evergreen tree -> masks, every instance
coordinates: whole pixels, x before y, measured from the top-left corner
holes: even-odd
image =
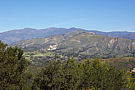
[[[104,90],[116,90],[125,89],[129,88],[128,85],[127,75],[125,71],[121,71],[116,69],[112,67],[108,67],[105,63],[101,63],[99,59],[93,60],[87,60],[83,62],[79,62],[72,59],[70,59],[66,61],[49,61],[49,62],[45,64],[45,68],[42,71],[34,80],[33,88],[31,89],[39,89],[43,90],[50,89],[54,89],[61,90],[59,89],[74,90],[84,89],[86,90],[90,89],[99,90],[99,89]]]
[[[24,57],[23,56],[23,51],[20,49],[16,47],[10,47],[6,44],[5,44],[0,41],[0,90],[10,89],[13,90],[18,90],[23,89],[24,85],[25,86],[23,78],[23,73],[26,68],[26,67],[28,64]]]

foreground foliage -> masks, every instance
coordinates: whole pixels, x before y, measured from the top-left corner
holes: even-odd
[[[40,74],[34,79],[33,88],[34,89],[42,89],[40,90],[47,89],[73,89],[71,90],[78,89],[90,89],[113,90],[118,90],[123,89],[130,88],[129,77],[128,73],[125,71],[121,71],[116,69],[112,67],[108,67],[106,64],[102,63],[98,59],[93,61],[89,60],[87,60],[83,62],[78,62],[71,59],[70,60],[62,62],[60,61],[54,61],[48,62]]]
[[[0,90],[76,90],[83,89],[87,90],[89,89],[100,90],[98,89],[105,90],[126,90],[124,89],[130,90],[134,90],[135,88],[135,74],[133,73],[129,73],[129,71],[127,70],[122,70],[109,66],[105,63],[101,62],[101,60],[99,59],[89,59],[80,61],[76,61],[72,59],[64,60],[58,60],[56,59],[51,61],[47,61],[43,67],[39,67],[32,65],[28,65],[28,60],[26,60],[23,56],[23,51],[20,49],[16,47],[10,47],[0,42]],[[33,71],[36,70],[41,70],[41,72],[39,71]]]
[[[18,90],[23,89],[25,85],[24,86],[23,73],[26,68],[28,64],[24,57],[23,56],[23,51],[20,49],[16,47],[8,47],[5,43],[4,45],[1,41],[0,43],[0,90],[6,90],[4,89],[8,90],[6,89],[10,90],[8,89],[14,90]]]

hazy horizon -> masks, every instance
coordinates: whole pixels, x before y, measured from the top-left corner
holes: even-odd
[[[76,28],[87,30],[92,30],[104,32],[135,32],[135,31],[121,30],[111,30],[113,31],[109,30],[102,30],[92,29],[88,29],[76,27],[69,27],[71,28],[67,28],[65,29]],[[40,28],[36,28],[26,27],[24,28],[18,28],[10,30],[0,31],[0,33],[2,33],[16,30],[29,29],[27,28],[39,30],[51,28],[65,28],[63,27],[54,27]]]

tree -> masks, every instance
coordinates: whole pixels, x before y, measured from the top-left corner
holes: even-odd
[[[49,61],[48,63],[46,62],[44,69],[42,71],[34,80],[33,88],[31,89],[42,89],[40,90],[45,89],[56,89],[58,90],[63,89],[61,90],[66,89],[66,90],[71,89],[79,89],[79,86],[81,81],[80,76],[81,78],[81,72],[79,68],[79,65],[72,59],[71,59],[67,61],[58,61],[60,60],[54,61]]]
[[[46,63],[44,68],[40,74],[34,79],[32,90],[53,90],[65,90],[63,89],[70,90],[87,90],[91,89],[96,90],[102,89],[100,90],[120,90],[127,89],[131,88],[128,83],[128,79],[131,78],[127,76],[127,72],[116,69],[117,68],[107,66],[106,64],[102,62],[98,59],[90,60],[90,59],[83,61],[76,61],[72,59],[68,59],[70,60],[60,61],[58,60],[50,61]]]
[[[0,90],[10,89],[13,90],[19,90],[23,89],[25,85],[24,86],[23,74],[28,64],[27,60],[25,60],[25,58],[23,56],[23,52],[20,48],[16,47],[10,47],[6,44],[5,44],[0,41]]]
[[[84,74],[83,77],[82,86],[87,89],[92,88],[94,88],[96,90],[100,89],[103,90],[118,90],[128,88],[127,85],[128,83],[126,75],[126,72],[118,70],[113,67],[108,67],[105,63],[101,63],[99,59],[95,59],[94,61],[87,59],[89,60],[86,60],[83,64],[83,70]]]

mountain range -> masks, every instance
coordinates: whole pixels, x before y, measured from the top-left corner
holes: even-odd
[[[34,52],[36,51],[36,57],[37,56],[37,52],[40,53],[41,56],[46,56],[47,53],[56,54],[52,56],[55,56],[61,56],[65,58],[66,57],[71,57],[83,59],[86,58],[91,58],[91,57],[95,58],[99,57],[104,58],[117,57],[130,56],[134,56],[135,54],[135,40],[122,39],[117,37],[111,37],[100,35],[95,34],[97,33],[91,32],[86,32],[82,30],[77,30],[79,31],[75,31],[64,34],[51,36],[49,37],[44,38],[40,38],[25,40],[19,41],[10,45],[15,46],[17,46],[21,48],[26,52],[31,52],[34,54],[30,54],[33,55],[35,54]],[[48,57],[49,57],[52,55],[49,54]]]
[[[114,32],[104,32],[96,30],[88,30],[77,28],[73,28],[75,27],[71,28],[67,29],[68,28],[59,28],[51,27],[53,28],[39,29],[27,28],[15,30],[8,31],[6,32],[0,33],[0,40],[1,40],[5,43],[10,44],[17,41],[30,39],[37,38],[42,38],[50,36],[64,34],[75,31],[81,30],[87,32],[93,32],[98,35],[110,36],[114,37],[118,37],[126,39],[135,40],[135,32],[120,31]]]

